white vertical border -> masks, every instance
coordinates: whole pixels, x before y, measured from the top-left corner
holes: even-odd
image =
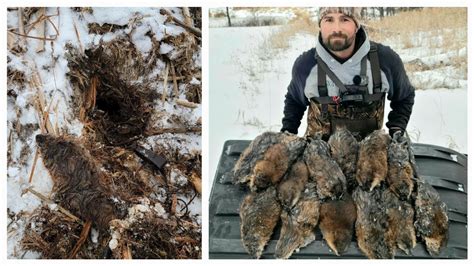
[[[1,3],[0,16],[1,19],[0,24],[0,63],[1,67],[0,80],[0,115],[1,119],[0,126],[0,180],[3,180],[0,184],[0,200],[1,204],[0,213],[0,232],[1,230],[0,239],[0,253],[1,251],[0,258],[6,258],[7,248],[7,225],[6,223],[7,213],[7,138],[7,62],[7,10]]]
[[[202,205],[202,232],[203,260],[158,261],[154,260],[126,261],[102,261],[83,260],[79,263],[94,265],[100,264],[117,265],[141,264],[158,265],[223,265],[236,265],[244,263],[249,263],[263,265],[289,265],[295,261],[272,261],[212,260],[208,260],[208,212],[209,189],[208,184],[209,176],[215,173],[209,173],[209,159],[208,155],[209,137],[209,104],[209,77],[208,60],[210,52],[209,48],[208,7],[240,6],[368,6],[413,6],[468,7],[468,124],[468,154],[473,152],[473,143],[470,136],[474,134],[472,127],[473,122],[474,102],[473,94],[474,84],[473,71],[474,67],[472,51],[474,47],[472,43],[474,34],[474,14],[472,1],[466,0],[403,1],[399,0],[381,2],[370,0],[359,1],[325,0],[316,1],[312,0],[295,0],[291,1],[265,0],[193,0],[162,0],[158,1],[146,0],[130,0],[116,1],[97,0],[93,1],[89,0],[79,2],[69,0],[37,1],[27,0],[21,1],[5,0],[0,3],[0,22],[2,33],[0,33],[0,52],[2,73],[0,75],[0,111],[2,130],[0,130],[0,170],[2,181],[0,185],[0,200],[2,208],[0,210],[0,256],[3,265],[18,264],[27,265],[67,263],[74,264],[78,263],[67,260],[56,261],[32,260],[6,260],[6,198],[6,175],[7,165],[6,150],[7,146],[6,107],[6,75],[7,71],[6,64],[6,7],[11,6],[145,6],[200,6],[202,10],[202,89],[203,96],[202,105],[202,180],[203,184]],[[449,261],[431,260],[427,261],[399,260],[369,261],[339,260],[297,261],[298,265],[332,264],[339,264],[343,265],[380,263],[387,264],[417,264],[442,265],[447,263],[455,265],[461,265],[472,264],[474,253],[471,246],[473,242],[472,231],[472,219],[468,219],[468,260]],[[469,159],[468,174],[468,179],[472,181],[474,177],[472,163],[472,159]],[[468,192],[468,205],[470,214],[474,211],[472,197]]]
[[[202,71],[202,118],[202,183],[202,218],[202,260],[208,260],[209,256],[209,197],[211,188],[207,185],[213,173],[209,173],[209,122],[209,66],[209,26],[209,18],[208,16],[209,12],[208,7],[202,7]]]
[[[467,120],[468,126],[468,136],[467,140],[468,148],[468,154],[471,154],[468,157],[468,186],[473,183],[474,174],[473,173],[473,156],[472,152],[474,151],[473,146],[473,139],[474,105],[473,107],[474,99],[474,94],[472,90],[474,89],[474,77],[473,73],[474,69],[473,43],[474,39],[474,6],[471,0],[468,5],[468,37],[467,41],[468,57],[468,87],[467,91],[468,95],[467,103],[468,111]],[[474,253],[473,250],[473,228],[472,215],[474,210],[473,206],[473,202],[472,189],[470,194],[468,190],[468,229],[467,227],[468,234],[468,259],[472,265]]]

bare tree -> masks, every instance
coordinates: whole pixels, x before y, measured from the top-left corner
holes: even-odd
[[[363,18],[367,18],[368,16],[368,14],[367,7],[362,7],[361,10],[361,17]]]
[[[393,7],[387,7],[386,10],[386,15],[389,16],[393,16],[395,13],[395,8]]]
[[[380,18],[383,18],[384,16],[384,7],[379,7],[378,10],[379,10],[379,14]]]
[[[231,27],[232,27],[230,15],[229,11],[229,7],[226,7],[226,13],[228,21],[228,26]]]

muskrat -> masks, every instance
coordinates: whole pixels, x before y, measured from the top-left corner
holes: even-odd
[[[109,202],[108,197],[109,192],[100,182],[104,174],[99,168],[94,159],[87,150],[82,147],[79,142],[70,137],[62,136],[58,137],[40,134],[36,136],[36,141],[45,166],[49,171],[53,179],[54,185],[53,189],[56,193],[56,199],[61,200],[61,205],[80,217],[81,219],[90,220],[101,228],[107,229],[109,221],[115,218],[115,210],[113,205]]]

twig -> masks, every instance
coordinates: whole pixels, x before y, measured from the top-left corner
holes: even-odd
[[[184,107],[191,108],[193,109],[198,107],[199,105],[195,103],[191,102],[181,99],[176,99],[175,103]]]
[[[30,81],[30,85],[35,88],[36,88],[38,93],[37,96],[37,100],[38,104],[34,106],[36,107],[40,117],[41,124],[43,124],[45,129],[46,133],[50,133],[55,134],[54,129],[50,121],[49,122],[49,118],[50,104],[46,113],[45,115],[45,105],[46,107],[44,96],[41,90],[42,81],[36,68],[35,66],[35,69],[33,73],[32,72],[32,77]]]
[[[179,96],[178,93],[178,86],[176,77],[175,68],[173,62],[170,62],[171,66],[171,72],[173,79],[174,93],[174,97],[178,97]]]
[[[45,127],[42,119],[40,113],[40,109],[38,101],[36,99],[33,104],[38,113],[35,114],[35,118],[36,116],[40,128],[41,134],[43,134],[47,133],[47,131]],[[17,132],[20,132],[18,129]]]
[[[31,183],[32,181],[33,176],[35,169],[37,161],[39,154],[39,149],[36,149],[36,150],[33,163],[30,173],[29,180],[28,182]]]
[[[66,209],[62,207],[61,206],[42,194],[30,187],[31,188],[27,188],[26,190],[39,198],[49,204],[56,204],[59,211],[61,212],[75,221],[82,225],[85,223],[80,219],[74,215]]]
[[[183,80],[187,78],[183,76],[177,76],[176,78],[177,82],[179,80]],[[160,77],[160,78],[158,79],[162,81],[166,79]],[[167,81],[169,79],[173,79],[173,77],[167,77]]]
[[[42,37],[32,36],[24,34],[18,33],[13,31],[9,31],[12,33],[26,38],[29,38],[43,40],[54,41],[58,38],[57,37],[51,38]]]
[[[59,8],[57,8],[57,14],[49,15],[45,15],[45,13],[44,13],[37,18],[34,22],[26,25],[25,27],[28,27],[27,31],[22,33],[26,34],[30,34],[29,33],[36,25],[37,24],[44,21],[44,20],[48,20],[49,22],[53,24],[53,28],[57,31],[55,32],[58,33],[57,27],[51,22],[50,17],[59,16]]]
[[[21,34],[25,35],[24,27],[23,22],[23,8],[19,8],[18,11],[19,26],[18,30],[21,37]],[[20,38],[19,45],[23,48],[25,46],[26,40],[25,38]],[[14,33],[13,31],[12,33]]]
[[[189,9],[189,7],[182,7],[182,10],[184,18],[184,22],[187,26],[191,26],[192,27],[193,25]]]
[[[196,90],[197,93],[199,102],[202,102],[201,90],[199,89]]]
[[[43,36],[41,37],[46,38],[46,30],[45,32],[46,23],[43,18],[38,28],[39,36]],[[36,53],[43,52],[45,49],[45,40],[43,40],[38,43],[38,46],[36,50]],[[45,7],[41,7],[39,13],[41,18],[42,17],[43,17],[45,13]]]
[[[84,52],[84,50],[81,40],[80,35],[77,28],[76,23],[74,18],[72,18],[73,20],[73,24],[75,32],[80,48],[81,54],[85,53]]]
[[[56,33],[56,36],[59,36],[60,34],[59,30],[56,26],[51,20],[51,17],[54,16],[58,16],[58,24],[60,24],[60,17],[59,6],[57,9],[57,14],[55,15],[50,16],[46,16],[46,18],[50,23],[53,27]]]
[[[125,246],[123,250],[123,259],[133,259],[130,247],[127,242],[126,244],[125,242]]]
[[[81,232],[80,237],[78,241],[71,252],[68,258],[71,259],[75,258],[75,257],[79,251],[83,244],[86,240],[91,228],[92,222],[93,221],[87,220],[83,227],[82,231]]]
[[[58,119],[59,121],[58,110],[58,106],[59,100],[58,100],[55,106],[54,111],[56,116],[55,127],[55,131],[57,135],[61,135],[61,133],[59,131],[59,126]]]
[[[170,214],[173,215],[176,213],[177,199],[177,195],[174,193],[173,192],[171,199],[171,207]]]
[[[50,17],[55,16],[59,16],[59,7],[57,10],[57,14],[53,15],[49,15],[47,16],[43,14],[33,23],[31,24],[30,29],[30,30],[34,28],[35,25],[46,20],[51,24],[54,29],[56,33],[55,37],[53,38],[48,38],[44,36],[42,37],[27,35],[29,34],[25,33],[24,28],[22,21],[22,8],[19,9],[19,14],[20,20],[18,32],[15,32],[14,29],[10,29],[9,32],[27,38],[37,39],[45,41],[47,40],[50,41],[55,41],[59,35],[59,31],[55,24],[51,21]]]
[[[15,40],[16,36],[11,32],[8,31],[7,34],[7,44],[8,50],[12,50],[14,48],[15,44]]]
[[[87,90],[83,95],[83,106],[81,107],[79,117],[81,121],[85,121],[86,113],[92,108],[96,105],[97,89],[99,83],[99,79],[97,75],[96,75],[92,77],[89,88]]]
[[[189,227],[195,228],[199,228],[200,226],[193,223],[185,220],[181,220],[180,222],[185,225]]]
[[[176,236],[175,239],[177,242],[182,242],[194,244],[198,244],[199,242],[199,241],[188,236]]]
[[[9,159],[10,158],[12,153],[13,139],[13,129],[11,129],[9,134],[8,145],[8,151],[7,155]],[[19,132],[18,130],[17,132]]]
[[[166,63],[166,67],[165,69],[163,87],[162,100],[163,104],[165,103],[166,99],[167,90],[168,84],[167,85],[168,81],[169,67],[169,63]]]
[[[198,37],[201,37],[201,30],[198,29],[187,25],[175,17],[174,16],[169,10],[163,8],[161,9],[160,10],[160,14],[165,15],[165,14],[169,16],[175,23],[191,32],[193,34]]]
[[[190,178],[189,178],[191,182],[196,190],[201,196],[202,193],[202,185],[201,178],[194,172],[193,171]]]
[[[176,76],[176,79],[177,81],[186,79],[188,77],[184,76]],[[201,79],[201,75],[195,75],[193,76],[197,79]],[[164,79],[165,78],[159,77],[159,80],[163,81]],[[167,79],[169,80],[173,78],[174,77],[168,77]]]
[[[169,128],[151,129],[146,131],[145,135],[148,136],[158,135],[168,133],[176,134],[183,133],[201,133],[202,130],[201,127],[190,127],[188,128]]]

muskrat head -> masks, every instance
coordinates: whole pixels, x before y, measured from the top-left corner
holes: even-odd
[[[44,149],[47,144],[45,144],[51,141],[53,137],[47,134],[39,134],[37,135],[36,136],[36,142],[39,147],[39,148]]]

